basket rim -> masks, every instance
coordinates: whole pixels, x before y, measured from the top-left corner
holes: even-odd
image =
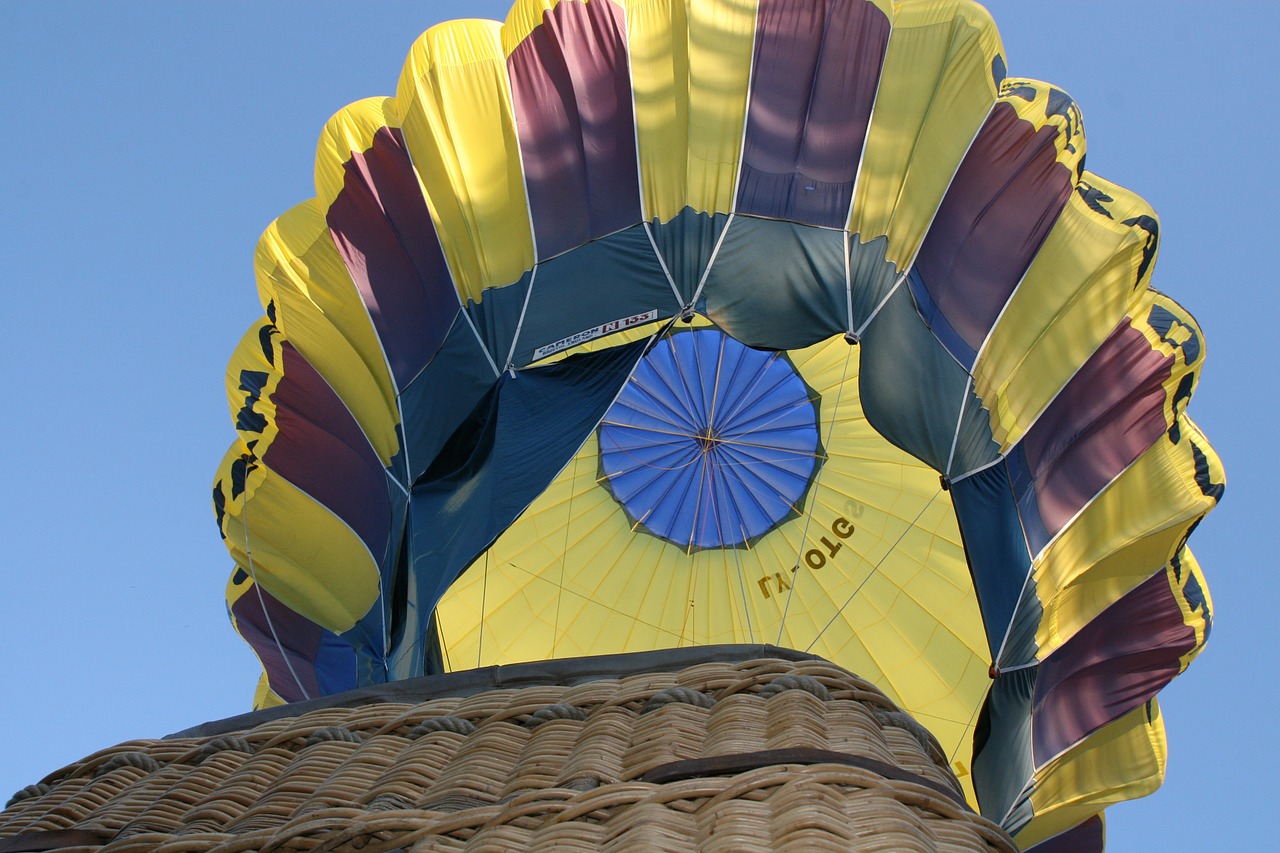
[[[462,698],[498,689],[515,689],[550,685],[571,686],[593,681],[623,678],[644,673],[673,672],[701,664],[745,662],[766,657],[793,662],[813,661],[830,662],[818,655],[776,645],[756,643],[707,645],[592,656],[572,657],[504,664],[419,677],[363,687],[314,699],[285,704],[204,722],[164,736],[166,740],[184,738],[209,738],[247,730],[267,722],[302,715],[315,710],[338,708],[356,708],[378,703],[402,703],[415,704],[450,697]]]

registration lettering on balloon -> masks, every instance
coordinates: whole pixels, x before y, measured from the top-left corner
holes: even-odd
[[[658,312],[655,308],[648,311],[617,319],[580,332],[534,350],[533,359],[539,360],[592,340],[650,322],[657,318]]]
[[[821,535],[818,540],[823,547],[823,551],[813,547],[804,553],[804,563],[812,569],[820,569],[827,564],[827,558],[834,558],[843,546],[843,542],[839,541],[833,542],[827,536]],[[840,540],[848,539],[854,533],[854,527],[845,517],[838,517],[831,525],[831,532]],[[797,567],[793,567],[792,571],[795,572]]]

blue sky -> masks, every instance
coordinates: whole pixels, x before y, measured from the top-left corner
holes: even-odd
[[[251,260],[258,234],[275,216],[311,194],[314,145],[324,120],[359,97],[393,93],[402,58],[418,32],[449,16],[503,17],[506,2],[222,2],[214,4],[8,0],[0,4],[0,318],[0,400],[0,534],[4,591],[0,598],[0,724],[0,799],[63,765],[128,738],[153,737],[248,708],[257,664],[226,622],[222,592],[230,565],[213,523],[208,491],[215,466],[233,437],[221,379],[230,350],[259,312]],[[1254,848],[1276,790],[1273,717],[1280,705],[1270,628],[1279,586],[1274,555],[1277,390],[1271,342],[1277,309],[1270,216],[1280,179],[1270,139],[1278,131],[1271,95],[1279,78],[1267,34],[1280,30],[1280,4],[1237,2],[987,2],[1001,29],[1012,74],[1051,82],[1071,92],[1085,112],[1089,168],[1144,195],[1162,216],[1162,244],[1154,284],[1193,311],[1207,335],[1208,361],[1190,410],[1228,465],[1227,497],[1192,538],[1217,607],[1208,650],[1161,697],[1170,743],[1168,781],[1156,795],[1109,811],[1110,850],[1123,851]]]

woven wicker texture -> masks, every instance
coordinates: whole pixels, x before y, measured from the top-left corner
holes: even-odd
[[[254,851],[677,851],[1016,851],[1006,833],[967,808],[935,740],[868,683],[825,661],[756,660],[718,663],[577,684],[490,690],[466,697],[315,710],[218,737],[132,741],[101,751],[18,793],[0,817],[0,850],[51,849],[175,853]]]

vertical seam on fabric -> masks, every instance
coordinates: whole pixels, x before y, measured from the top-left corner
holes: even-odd
[[[737,214],[731,213],[727,216],[725,224],[717,240],[716,244],[699,281],[694,293],[685,309],[692,309],[702,295],[707,280],[734,219]]]
[[[961,156],[957,161],[955,167],[939,200],[932,213],[929,221],[923,232],[919,243],[913,252],[910,262],[905,267],[906,272],[912,270],[924,245],[927,241],[942,206],[945,202],[958,173],[963,166],[974,144],[989,120],[996,106],[999,102],[997,97],[992,102],[987,112],[979,123]],[[934,104],[931,100],[930,113]]]
[[[511,123],[514,135],[517,160],[519,164],[531,245],[533,253],[533,266],[536,267],[540,260],[540,252],[533,217],[528,182],[528,175],[523,158],[523,147],[514,110],[514,91],[511,78],[511,69],[508,63],[510,57],[504,50],[502,56],[502,76],[506,83],[506,88],[508,111],[506,117]],[[531,37],[538,27],[545,26],[545,11],[543,17],[539,22],[521,42]]]
[[[754,632],[746,590],[745,579],[739,555],[739,548],[731,548],[735,571],[738,576],[740,590],[743,601],[743,614],[746,621],[749,641],[754,642]],[[715,415],[718,408],[720,381],[727,336],[721,336],[714,386],[716,393],[713,399],[711,412],[708,417],[708,431],[713,430],[715,425]],[[716,527],[721,542],[725,541],[720,524],[719,516],[716,512]],[[733,500],[731,492],[726,490],[726,497],[729,501]],[[746,533],[739,524],[739,535]],[[744,534],[741,541],[746,542],[747,538]],[[713,512],[716,504],[711,500]],[[703,458],[710,458],[709,451]],[[732,419],[732,410],[727,418]],[[709,494],[714,494],[713,490],[709,489]],[[715,470],[709,465],[709,471]],[[739,518],[743,514],[738,510]]]
[[[871,108],[869,112],[850,197],[849,205],[846,213],[844,230],[848,233],[851,225],[851,219],[856,205],[857,191],[859,186],[865,160],[865,156],[873,125],[877,106],[890,46],[893,36],[896,31],[895,22],[892,15],[889,18],[889,34],[885,41],[885,46],[878,72],[876,90],[874,94]],[[896,10],[896,3],[892,8]]]
[[[505,363],[501,371],[497,371],[496,364],[486,350],[486,354],[498,375],[507,370],[512,369],[512,363],[533,289],[540,260],[540,249],[533,216],[528,180],[528,174],[523,157],[523,146],[514,112],[514,89],[511,78],[511,69],[508,63],[510,56],[504,53],[503,60],[504,77],[507,83],[508,102],[510,109],[509,118],[512,128],[516,131],[514,135],[516,152],[521,174],[521,183],[524,190],[525,207],[533,255],[533,261],[529,285]],[[544,12],[542,20],[533,28],[546,25]],[[586,171],[585,152],[583,158],[584,184]],[[532,30],[526,39],[532,36]]]
[[[847,318],[846,329],[851,334],[856,334],[853,325],[853,294],[851,270],[851,236],[846,226],[842,232],[843,238],[844,270],[846,297]]]
[[[564,592],[564,578],[569,549],[569,538],[574,518],[572,507],[576,494],[576,490],[571,489],[566,509],[566,521],[559,563],[559,578],[555,585],[557,590],[550,659],[556,659],[556,648],[558,644],[561,604]],[[580,444],[573,457],[563,470],[572,466],[573,472],[570,477],[571,482],[576,481],[581,448]],[[589,434],[587,440],[591,440]],[[488,554],[486,549],[486,559]]]
[[[1017,497],[1013,490],[1013,485],[1006,466],[1004,474],[1005,481],[1008,485],[1009,493],[1013,503],[1015,516],[1018,520],[1023,542],[1028,556],[1028,565],[1025,577],[1003,633],[999,647],[993,653],[992,664],[998,668],[1010,638],[1013,626],[1019,614],[1021,604],[1032,582],[1035,572],[1035,557],[1030,552],[1030,546],[1021,512],[1018,510]]]
[[[888,300],[907,278],[912,270],[935,222],[938,212],[945,201],[956,176],[978,136],[981,132],[998,101],[994,99],[987,114],[979,124],[962,155],[958,160],[951,176],[941,196],[921,237],[919,244],[914,250],[910,260],[904,267],[889,294],[884,297],[858,331],[860,337]],[[964,367],[952,354],[953,360]],[[949,355],[951,351],[944,346],[943,348]],[[931,327],[930,334],[936,338]],[[967,374],[971,368],[965,368]]]
[[[645,233],[649,241],[651,246],[676,300],[676,304],[679,309],[684,307],[678,288],[652,233],[651,227],[649,221],[645,219],[642,223]]]
[[[760,15],[760,0],[755,0],[754,19],[751,36],[751,54],[749,59],[748,68],[747,86],[738,151],[737,163],[729,208],[729,214],[735,213],[745,160],[745,141],[749,123],[752,101],[752,95],[755,76],[755,67],[757,43],[757,37],[759,33]],[[726,232],[729,227],[726,223]]]
[[[445,633],[438,610],[434,611],[436,627],[436,631],[439,643],[444,671],[446,673],[454,671],[449,651],[449,645],[445,637]]]
[[[627,8],[622,8],[625,48],[624,55],[627,66],[627,79],[631,105],[632,133],[635,154],[637,195],[639,201],[641,222],[648,228],[649,217],[648,202],[644,187],[644,172],[640,149],[639,121],[637,112],[634,71],[631,61],[631,39],[630,22],[627,16]],[[663,264],[664,272],[667,270]]]
[[[441,228],[440,224],[432,214],[431,198],[414,159],[410,147],[406,144],[404,149],[418,185],[419,192],[422,197],[426,211],[436,234],[436,238],[440,245],[441,257],[449,277],[449,284],[455,296],[460,311],[465,311],[465,301],[458,286],[457,277],[453,269],[443,243],[440,239]],[[396,114],[398,119],[402,118],[397,103]],[[403,137],[403,127],[397,127]]]
[[[531,271],[529,284],[526,292],[525,297],[503,370],[510,370],[514,376],[513,359],[517,348],[533,290],[535,286],[539,264],[535,263]]]
[[[969,392],[973,385],[973,380],[972,376],[968,376],[962,398],[961,404],[957,418],[956,424],[944,474],[949,480],[959,436],[961,430],[969,396]]]
[[[487,588],[489,577],[490,552],[487,548],[484,553],[485,562],[482,580],[482,597],[478,635],[476,668],[480,669],[482,665],[484,630],[487,617]]]
[[[472,321],[466,308],[466,301],[458,285],[457,275],[452,268],[448,254],[445,250],[441,240],[441,254],[453,291],[458,302],[458,313],[463,316],[470,327],[482,351],[494,372],[496,378],[501,375],[484,341]],[[419,189],[427,208],[428,215],[436,232],[438,241],[441,231],[440,224],[432,214],[431,198],[421,177],[421,172],[417,167],[410,149],[406,143],[405,151],[418,182]],[[526,186],[525,190],[526,210],[529,219],[530,239],[533,246],[535,261],[537,256],[537,247],[534,239],[531,216],[528,212],[528,195]],[[508,102],[511,103],[509,76],[506,72],[505,57],[503,63],[504,76],[507,80],[507,86]],[[399,408],[400,391],[397,385],[397,408]],[[517,154],[520,155],[519,139],[517,134]],[[524,173],[523,161],[521,162],[522,185]],[[397,103],[396,115],[400,118],[400,111]],[[514,127],[514,117],[513,113],[510,117]],[[403,134],[403,127],[396,128]],[[401,421],[403,424],[403,411],[401,410]],[[421,374],[421,370],[414,378]],[[382,342],[379,338],[380,348]],[[392,380],[394,384],[394,374]]]

